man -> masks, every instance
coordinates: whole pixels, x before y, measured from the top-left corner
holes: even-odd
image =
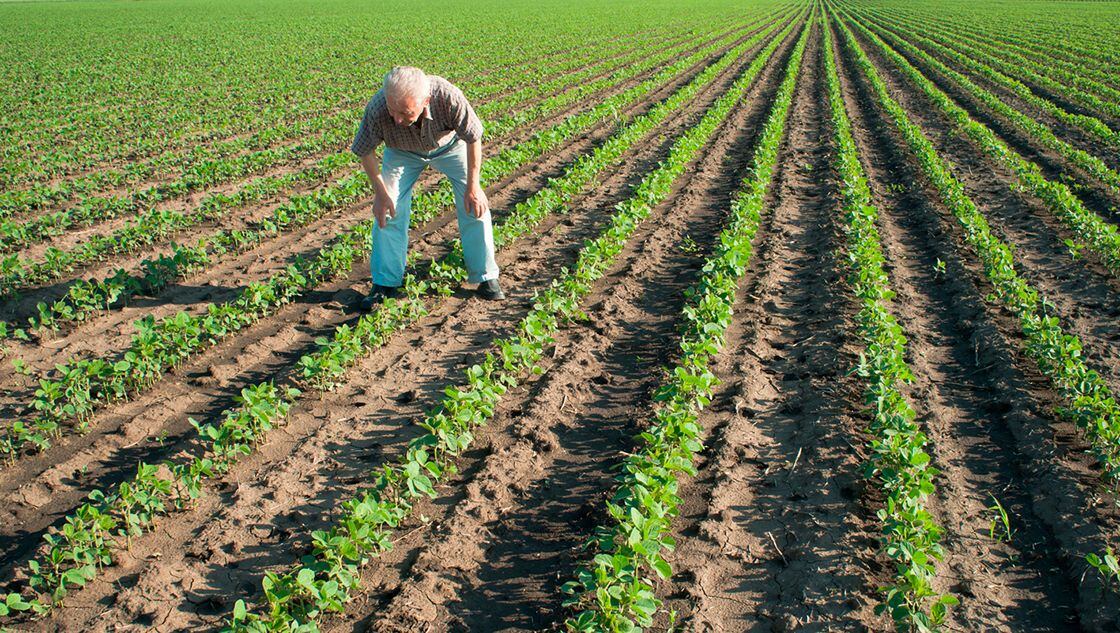
[[[468,282],[479,284],[476,294],[487,299],[505,299],[498,280],[489,203],[480,181],[483,125],[460,89],[441,77],[427,75],[417,68],[397,66],[385,74],[382,87],[369,102],[351,148],[358,157],[376,192],[372,209],[376,222],[371,234],[371,292],[361,303],[362,310],[368,311],[397,292],[403,281],[408,242],[412,190],[421,172],[430,164],[452,182]],[[385,146],[380,166],[374,149],[383,142]]]

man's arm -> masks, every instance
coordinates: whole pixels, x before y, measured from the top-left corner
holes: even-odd
[[[482,143],[481,139],[467,144],[467,183],[466,202],[467,210],[478,219],[490,210],[488,199],[480,182],[480,176],[482,160]]]
[[[388,218],[395,218],[395,203],[381,176],[380,169],[380,162],[375,151],[370,151],[362,156],[360,160],[362,167],[375,190],[375,196],[373,204],[373,212],[379,227],[384,228]]]

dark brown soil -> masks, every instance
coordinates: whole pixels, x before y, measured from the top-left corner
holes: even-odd
[[[890,631],[894,624],[874,611],[895,571],[879,544],[884,493],[864,473],[869,439],[862,380],[854,371],[863,347],[851,288],[818,22],[813,24],[751,263],[715,371],[721,383],[701,418],[705,445],[694,476],[680,479],[681,512],[673,524],[672,578],[654,586],[665,605],[654,628],[694,631]],[[558,630],[570,614],[560,589],[590,556],[583,546],[606,515],[618,467],[651,417],[653,392],[678,354],[680,313],[727,217],[731,196],[742,185],[798,31],[781,43],[752,87],[584,303],[587,319],[563,325],[536,375],[508,394],[457,465],[459,470],[393,534],[394,549],[368,563],[347,612],[323,620],[327,632]],[[847,51],[837,46],[843,95],[880,219],[886,265],[915,380],[907,388],[939,474],[927,506],[944,531],[934,588],[958,595],[946,631],[1113,631],[1120,621],[1120,598],[1088,570],[1083,556],[1119,543],[1120,497],[1104,483],[1080,430],[1053,414],[1060,400],[1024,353],[1019,324],[986,297],[991,290],[957,222],[940,202]],[[431,313],[358,362],[335,391],[303,398],[260,447],[209,486],[196,507],[158,520],[91,583],[42,620],[20,624],[32,631],[212,631],[240,598],[257,603],[264,574],[285,571],[309,549],[311,532],[334,524],[341,506],[368,482],[370,471],[396,459],[422,429],[415,423],[532,308],[533,297],[604,227],[612,211],[765,46],[761,41],[570,205],[499,256],[506,302],[480,302],[466,289],[434,303]],[[364,259],[352,271],[188,361],[143,395],[98,412],[88,435],[69,434],[43,454],[24,456],[0,473],[0,580],[16,579],[43,536],[92,491],[125,480],[140,460],[153,462],[199,449],[187,419],[214,421],[244,386],[268,379],[291,381],[295,361],[341,324],[351,322],[369,277]],[[1045,293],[1113,389],[1120,389],[1120,286],[1093,257],[1069,258],[1064,229],[1037,200],[1008,191],[1013,176],[985,159],[881,56],[867,48],[895,97],[930,137],[1000,235],[1014,244],[1021,274]],[[157,296],[98,317],[20,352],[39,369],[75,353],[119,353],[137,317],[199,310],[274,272],[296,252],[315,253],[339,224],[367,216],[366,200],[226,260]],[[624,113],[488,188],[497,219],[604,141],[624,118],[644,112],[699,72],[712,56]],[[964,107],[1055,177],[1079,174],[969,101]],[[413,231],[413,248],[427,257],[444,254],[457,236],[451,212]],[[32,388],[2,369],[10,393],[0,399],[8,416]],[[997,501],[1011,519],[1010,539],[992,529]],[[498,140],[490,151],[525,140],[533,129]],[[258,217],[269,205],[255,205],[230,223]],[[744,39],[761,25],[736,27]]]

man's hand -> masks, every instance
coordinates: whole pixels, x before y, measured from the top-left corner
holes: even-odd
[[[484,190],[478,182],[472,182],[467,189],[465,202],[468,212],[477,218],[481,218],[484,214],[490,210],[488,199]]]
[[[380,191],[375,196],[373,204],[373,212],[379,228],[384,229],[389,218],[393,218],[396,215],[394,202],[388,195],[382,195]]]

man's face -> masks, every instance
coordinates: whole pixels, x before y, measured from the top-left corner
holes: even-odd
[[[390,114],[398,126],[407,126],[415,123],[422,114],[425,108],[429,104],[430,97],[426,97],[422,99],[418,99],[412,96],[408,96],[401,98],[391,98],[387,99],[387,106]]]

